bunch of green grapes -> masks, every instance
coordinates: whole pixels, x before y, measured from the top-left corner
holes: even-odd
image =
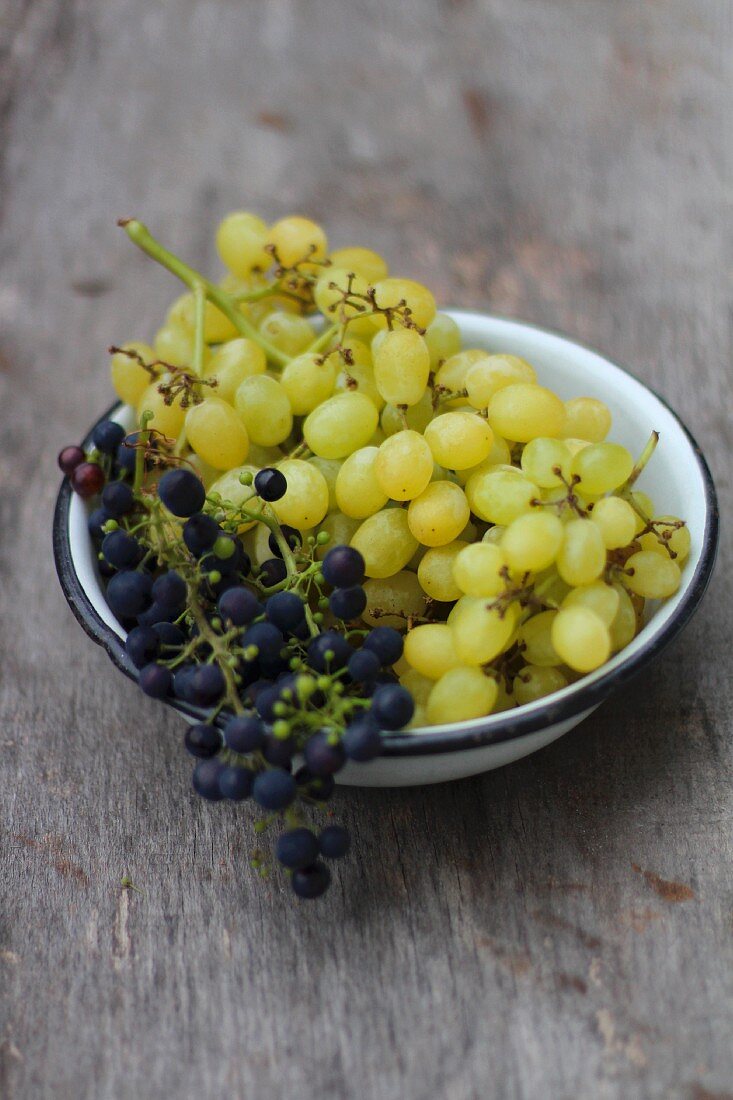
[[[174,302],[151,345],[135,342],[114,351],[111,367],[114,388],[194,468],[219,508],[236,510],[259,468],[277,466],[287,476],[287,493],[272,506],[280,522],[305,535],[327,533],[331,544],[349,544],[359,550],[367,567],[365,627],[386,624],[405,631],[405,653],[395,670],[416,701],[415,727],[465,720],[536,701],[599,667],[634,638],[644,622],[645,601],[668,598],[676,591],[691,540],[681,518],[657,513],[653,502],[635,484],[656,443],[656,433],[638,461],[618,443],[607,442],[612,416],[602,401],[582,395],[566,402],[539,382],[533,365],[516,356],[463,346],[459,326],[438,310],[430,290],[411,279],[390,276],[385,259],[365,247],[331,250],[323,228],[303,216],[286,217],[270,226],[249,212],[226,217],[216,232],[217,249],[227,271],[218,284],[205,279],[164,249],[137,221],[125,224],[132,239],[182,279],[190,289]],[[271,556],[265,527],[252,521],[239,529],[255,565]]]

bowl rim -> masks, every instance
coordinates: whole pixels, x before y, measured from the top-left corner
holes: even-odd
[[[719,512],[717,494],[707,461],[691,432],[665,399],[628,369],[595,348],[560,331],[505,315],[476,310],[445,307],[450,313],[512,323],[548,336],[559,337],[602,358],[645,389],[663,405],[688,439],[701,475],[705,497],[705,525],[699,559],[675,612],[649,641],[608,672],[588,684],[580,679],[569,694],[556,702],[550,695],[545,702],[505,712],[487,729],[484,717],[455,725],[453,730],[383,733],[383,755],[404,757],[450,753],[502,744],[557,724],[581,717],[604,701],[613,690],[629,681],[680,633],[699,605],[711,579],[717,551],[719,535]],[[65,476],[58,492],[53,517],[52,534],[54,562],[63,594],[78,622],[93,641],[104,649],[117,668],[134,681],[138,681],[138,672],[127,655],[123,640],[97,613],[77,573],[72,552],[69,519],[73,493],[69,480]],[[208,717],[208,711],[170,697],[163,701],[171,708],[191,719],[201,720]],[[99,417],[86,434],[84,443],[88,444],[95,426],[123,407],[124,402],[116,401]],[[217,725],[225,721],[220,715]]]

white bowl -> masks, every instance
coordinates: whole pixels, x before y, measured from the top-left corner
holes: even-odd
[[[508,764],[547,745],[582,721],[614,690],[642,670],[684,626],[700,602],[712,572],[718,537],[718,511],[714,486],[706,462],[693,438],[673,411],[640,381],[596,352],[562,336],[521,322],[475,312],[452,310],[467,346],[522,356],[535,366],[540,381],[566,399],[578,395],[603,399],[613,414],[612,438],[638,456],[653,429],[660,433],[660,442],[638,485],[650,495],[661,514],[677,514],[688,521],[692,544],[677,594],[653,609],[648,622],[630,644],[599,669],[544,700],[481,719],[437,726],[421,731],[384,734],[384,756],[368,764],[349,765],[338,777],[345,784],[365,786],[395,786],[425,784],[464,777]],[[87,507],[64,480],[59,494],[54,521],[54,550],[58,574],[68,602],[86,632],[105,648],[116,665],[134,679],[137,675],[124,650],[125,632],[107,605],[97,569],[95,551],[87,529]],[[118,404],[106,414],[132,429],[135,420],[130,408]],[[168,704],[192,722],[202,716],[197,709],[172,699]]]

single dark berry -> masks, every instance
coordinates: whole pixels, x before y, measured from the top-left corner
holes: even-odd
[[[302,537],[300,532],[295,528],[286,524],[281,524],[280,529],[281,533],[290,549],[294,550],[302,544]],[[275,557],[282,558],[282,553],[277,539],[273,531],[268,538],[268,544],[271,551]]]
[[[265,615],[267,620],[284,632],[289,632],[297,628],[303,620],[305,612],[303,600],[296,593],[284,591],[273,594],[266,602]]]
[[[110,481],[102,491],[101,497],[102,505],[112,517],[118,518],[126,514],[134,507],[134,495],[131,487],[127,482],[119,481]]]
[[[185,733],[184,742],[186,750],[194,757],[205,759],[215,756],[221,748],[222,740],[219,730],[213,726],[206,723],[196,723],[189,726]]]
[[[260,567],[260,581],[266,588],[270,588],[279,583],[287,577],[287,567],[282,559],[276,557],[263,561]]]
[[[346,621],[350,621],[359,617],[366,607],[367,601],[366,591],[360,584],[346,588],[335,588],[329,599],[329,607],[332,613],[336,618]]]
[[[414,701],[409,691],[399,684],[385,684],[378,687],[372,698],[371,715],[384,728],[390,730],[402,729],[412,718],[414,711]]]
[[[296,794],[296,784],[292,775],[280,768],[272,768],[258,774],[254,780],[253,789],[253,795],[256,802],[264,808],[273,811],[283,809],[290,805]]]
[[[327,583],[335,587],[342,587],[346,588],[361,584],[365,577],[365,562],[359,551],[352,547],[346,546],[337,546],[329,550],[324,557],[321,568],[324,577]]]
[[[135,667],[141,669],[153,661],[158,654],[160,641],[158,636],[151,627],[136,626],[129,632],[125,641],[125,649]]]
[[[224,741],[227,747],[236,753],[247,754],[256,751],[262,747],[265,737],[265,731],[264,726],[260,719],[254,716],[246,715],[231,717],[224,728]]]
[[[386,626],[378,626],[371,630],[362,643],[365,648],[377,654],[383,666],[390,666],[397,662],[402,655],[404,646],[402,636],[394,628]]]
[[[296,870],[292,877],[292,887],[296,895],[304,899],[314,899],[322,895],[327,889],[331,880],[331,874],[326,865],[318,861],[307,867]]]
[[[183,526],[183,539],[188,549],[194,556],[199,557],[211,549],[221,532],[218,524],[212,517],[204,513],[198,513],[191,516]]]
[[[309,828],[299,827],[287,831],[281,834],[277,841],[275,849],[276,858],[285,867],[291,870],[296,870],[313,864],[319,853],[319,844],[315,835]]]
[[[354,652],[349,659],[347,668],[351,679],[357,683],[371,683],[376,679],[381,669],[381,664],[377,655],[373,651],[362,649]]]
[[[105,454],[114,455],[125,437],[125,429],[119,424],[110,420],[105,420],[97,424],[92,433],[92,442],[97,449]]]
[[[203,484],[194,473],[183,468],[179,467],[167,471],[162,477],[158,485],[158,496],[167,509],[175,515],[181,517],[190,517],[201,510],[205,502],[206,496]]]
[[[137,615],[138,624],[142,626],[154,627],[162,623],[169,623],[178,616],[178,611],[161,607],[158,603],[154,601],[149,608]]]
[[[61,470],[66,476],[70,476],[73,471],[82,463],[86,460],[84,450],[80,447],[73,444],[62,449],[59,454],[57,459],[58,465]]]
[[[258,695],[256,702],[256,706],[257,712],[264,721],[271,722],[276,718],[273,709],[274,705],[280,700],[280,689],[275,685],[272,686],[261,691]]]
[[[360,716],[351,722],[344,732],[342,742],[347,758],[359,762],[366,762],[374,759],[381,754],[382,746],[381,737],[378,729],[372,720],[367,716]]]
[[[142,556],[142,548],[135,538],[122,529],[118,528],[104,536],[101,549],[105,560],[118,569],[129,569],[138,564]]]
[[[141,689],[145,694],[153,698],[160,699],[165,698],[172,685],[172,674],[166,666],[154,662],[145,666],[140,670],[138,683]]]
[[[198,665],[192,675],[188,689],[188,696],[194,705],[204,707],[212,705],[219,701],[226,687],[224,676],[220,668],[213,664]]]
[[[156,634],[162,647],[179,648],[185,643],[185,636],[182,630],[175,624],[161,621],[154,624],[152,628]]]
[[[275,468],[264,467],[255,475],[254,488],[261,499],[272,503],[282,498],[287,490],[287,481],[281,471]]]
[[[262,751],[266,761],[273,766],[290,770],[292,760],[297,750],[296,742],[294,737],[283,739],[275,737],[272,733],[268,733],[265,737]]]
[[[332,775],[314,776],[307,767],[303,765],[295,774],[296,783],[304,795],[318,802],[327,802],[331,797],[335,788],[335,781]]]
[[[219,777],[224,765],[215,758],[199,760],[194,768],[192,779],[194,790],[203,798],[210,801],[220,801],[224,797],[219,786]]]
[[[318,836],[318,844],[321,855],[330,859],[336,859],[343,858],[349,851],[351,842],[349,832],[344,827],[334,824],[325,827]]]
[[[311,736],[304,745],[304,758],[306,766],[313,775],[320,775],[335,774],[344,766],[346,759],[344,749],[340,742],[330,744],[328,731],[320,730]]]
[[[176,698],[185,701],[190,702],[189,694],[191,679],[195,671],[198,666],[192,663],[180,665],[174,673],[173,686],[173,692]]]
[[[347,663],[353,650],[344,637],[335,631],[329,630],[315,637],[310,643],[307,651],[309,664],[319,672],[333,671],[344,667]]]
[[[114,615],[119,618],[134,618],[151,605],[151,595],[152,581],[148,574],[131,571],[126,571],[117,574],[111,578],[107,586],[106,595],[107,601]]]
[[[281,631],[271,623],[261,622],[248,627],[242,637],[241,645],[245,649],[249,646],[257,646],[260,663],[264,660],[277,660],[284,643],[284,639]]]
[[[249,797],[252,791],[255,773],[250,768],[232,765],[228,765],[223,768],[219,775],[219,787],[222,794],[225,798],[235,801],[240,801]]]
[[[173,611],[181,611],[185,603],[187,591],[186,584],[181,576],[174,569],[159,576],[153,583],[152,594],[154,601],[162,608]]]
[[[223,620],[236,626],[244,626],[249,623],[255,618],[262,614],[263,608],[256,596],[251,590],[241,586],[233,586],[225,591],[218,599],[217,608]]]
[[[70,474],[70,480],[72,487],[77,494],[84,499],[88,499],[100,493],[105,483],[104,473],[99,465],[85,461],[76,466]]]
[[[99,541],[104,538],[104,533],[102,529],[108,520],[112,518],[105,508],[100,506],[92,511],[88,517],[87,526],[89,533],[94,540]]]

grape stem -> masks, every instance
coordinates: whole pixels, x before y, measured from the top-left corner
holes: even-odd
[[[659,432],[655,430],[652,433],[641,455],[635,464],[629,477],[626,483],[626,488],[629,489],[636,481],[653,455],[660,438]]]

